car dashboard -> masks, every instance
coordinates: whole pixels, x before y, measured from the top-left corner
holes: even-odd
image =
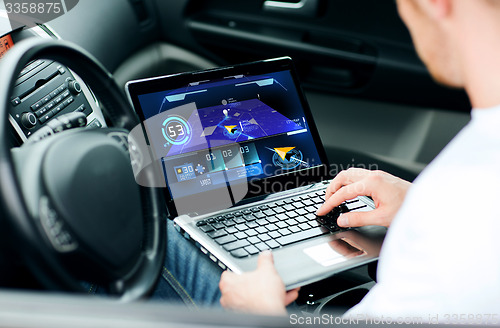
[[[47,128],[53,120],[69,113],[78,112],[83,113],[87,119],[86,128],[99,128],[107,125],[98,102],[83,80],[66,67],[54,61],[39,59],[28,64],[21,72],[15,84],[10,101],[11,108],[9,120],[15,132],[15,143],[19,144],[27,141],[35,134],[40,138],[55,133],[52,129]],[[27,38],[34,37],[52,39],[60,39],[52,29],[45,25],[40,25],[30,29],[20,28],[3,35],[2,40],[5,40],[4,50]]]

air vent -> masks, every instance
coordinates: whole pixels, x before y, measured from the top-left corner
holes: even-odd
[[[144,24],[148,22],[150,17],[144,0],[130,0],[133,9],[139,22],[139,23]]]

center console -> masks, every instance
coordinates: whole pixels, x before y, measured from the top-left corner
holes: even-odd
[[[88,87],[79,77],[66,67],[54,61],[40,59],[30,63],[22,70],[16,83],[10,100],[11,106],[9,119],[18,137],[20,142],[25,142],[37,131],[44,127],[53,119],[65,114],[76,112],[82,112],[87,118],[87,128],[99,128],[105,126],[105,122],[101,110],[97,101]],[[18,42],[26,38],[37,37],[58,39],[57,34],[44,24],[30,29],[18,29],[0,37],[0,57]]]

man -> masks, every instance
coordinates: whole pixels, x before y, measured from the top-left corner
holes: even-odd
[[[326,193],[326,202],[317,212],[322,216],[342,202],[360,195],[369,195],[375,200],[376,208],[373,212],[343,214],[337,221],[341,227],[354,227],[372,224],[390,226],[379,260],[377,284],[360,303],[349,311],[347,315],[407,317],[419,317],[428,322],[473,324],[500,323],[500,237],[500,214],[498,205],[500,176],[500,0],[397,0],[398,8],[401,17],[408,27],[419,55],[437,81],[449,86],[465,88],[473,106],[471,121],[411,185],[386,173],[352,169],[341,173],[331,183]],[[285,313],[285,306],[297,297],[297,290],[286,292],[272,264],[272,255],[267,253],[260,256],[257,271],[242,275],[226,272],[222,275],[220,283],[222,305],[228,308],[265,313]]]

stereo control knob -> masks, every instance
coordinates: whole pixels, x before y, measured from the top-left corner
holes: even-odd
[[[75,95],[77,95],[82,91],[81,86],[77,81],[73,80],[69,81],[68,82],[68,88],[71,93]]]
[[[22,114],[21,121],[22,125],[27,129],[30,129],[36,126],[37,122],[37,118],[34,114],[30,112],[27,112]]]

